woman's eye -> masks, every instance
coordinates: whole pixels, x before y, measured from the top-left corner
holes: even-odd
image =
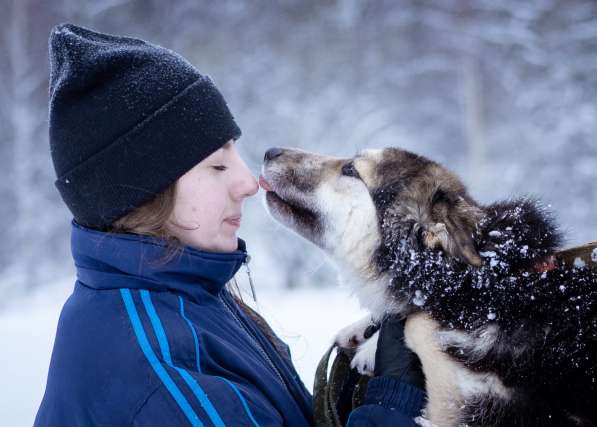
[[[218,166],[213,166],[213,168],[219,171],[224,171],[228,168],[226,166],[220,165]]]
[[[341,172],[342,172],[342,175],[352,177],[357,177],[359,176],[353,162],[346,163],[348,164],[343,165]]]

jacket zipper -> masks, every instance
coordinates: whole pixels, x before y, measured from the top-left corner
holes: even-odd
[[[249,282],[253,299],[255,303],[257,303],[257,299],[255,290],[251,274],[251,272],[248,265],[251,259],[250,255],[246,254],[246,258],[244,262],[242,263],[245,265],[247,272]]]
[[[262,355],[285,388],[288,389],[288,388],[279,371],[275,366],[263,348],[253,336],[247,328],[243,323],[233,311],[231,307],[226,302],[220,292],[219,298],[230,314],[236,321],[241,327],[250,340],[256,347],[260,353]]]

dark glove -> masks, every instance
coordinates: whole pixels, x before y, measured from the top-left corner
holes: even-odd
[[[404,326],[406,319],[401,319],[396,315],[386,317],[383,321],[381,325],[375,358],[375,363],[374,374],[377,376],[390,375],[405,383],[415,386],[422,390],[425,390],[425,380],[420,361],[416,354],[406,347],[404,340]]]

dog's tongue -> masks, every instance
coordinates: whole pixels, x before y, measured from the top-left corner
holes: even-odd
[[[259,177],[259,185],[266,191],[272,191],[272,189],[270,185],[264,178],[261,174]]]

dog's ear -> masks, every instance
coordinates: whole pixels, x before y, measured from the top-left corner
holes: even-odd
[[[437,188],[428,202],[427,222],[422,225],[421,241],[427,247],[433,249],[441,249],[450,255],[474,266],[482,266],[482,261],[475,247],[472,233],[479,218],[479,208],[458,194],[442,188]]]

